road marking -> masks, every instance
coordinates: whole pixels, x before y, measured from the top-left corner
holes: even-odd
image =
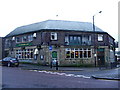
[[[64,76],[74,76],[74,74],[67,74]]]
[[[60,73],[57,75],[66,75],[66,73]]]
[[[81,75],[69,74],[56,72],[48,71],[42,71],[34,70],[30,70],[28,71],[33,71],[43,73],[52,74],[56,75],[54,74],[58,75],[62,75],[70,77],[74,77],[87,78],[87,79],[90,78],[92,77],[86,77],[88,76]]]

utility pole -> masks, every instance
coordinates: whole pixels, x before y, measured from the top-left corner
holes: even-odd
[[[94,56],[95,68],[97,64],[96,56],[97,58],[97,49],[96,51],[97,47],[96,49],[95,38],[95,25],[94,21],[95,15],[98,15],[96,14],[103,12],[101,11],[100,11],[94,15],[93,16],[93,26],[94,38],[93,47],[94,45]]]

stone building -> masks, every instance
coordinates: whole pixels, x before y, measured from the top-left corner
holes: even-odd
[[[115,47],[114,38],[107,33],[96,26],[95,27],[95,32],[93,32],[92,25],[92,23],[86,22],[71,21],[57,20],[47,20],[41,22],[28,25],[19,27],[14,30],[7,35],[6,34],[5,41],[5,55],[13,56],[17,58],[22,61],[27,61],[35,63],[46,64],[50,64],[51,61],[55,59],[58,60],[60,66],[61,65],[71,65],[76,64],[74,65],[85,64],[97,65],[101,64],[103,65],[108,64],[115,61]]]

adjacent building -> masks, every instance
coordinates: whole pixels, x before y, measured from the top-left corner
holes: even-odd
[[[3,39],[4,38],[0,37],[0,61],[3,57]]]
[[[27,61],[35,63],[38,63],[46,65],[46,64],[50,64],[51,61],[55,59],[58,60],[60,66],[61,65],[71,65],[75,64],[77,65],[81,64],[102,65],[110,64],[110,63],[115,61],[115,47],[114,38],[107,33],[96,26],[95,27],[95,33],[93,30],[92,23],[86,22],[71,21],[57,20],[48,20],[28,25],[19,27],[14,30],[7,35],[6,34],[5,41],[5,55],[8,56],[12,56],[17,58],[22,61]]]
[[[119,33],[120,35],[120,30],[117,32],[119,32],[118,37],[118,51],[120,51],[120,37]]]

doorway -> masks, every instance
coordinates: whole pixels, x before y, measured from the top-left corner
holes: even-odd
[[[52,51],[52,59],[57,59],[57,51]]]
[[[52,65],[56,65],[57,59],[57,51],[52,51],[52,59],[51,63]]]
[[[105,65],[105,57],[104,48],[101,48],[97,49],[97,60],[99,67],[100,65],[103,66]]]

